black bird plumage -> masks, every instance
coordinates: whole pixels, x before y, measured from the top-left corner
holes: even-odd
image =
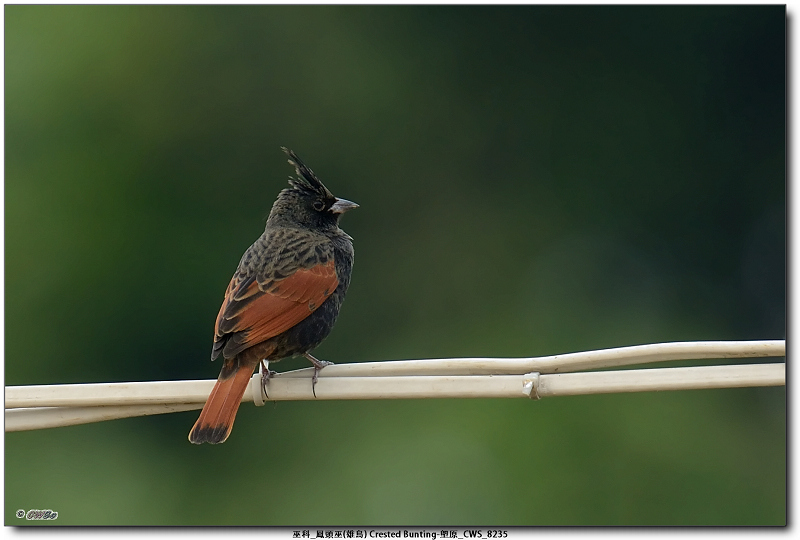
[[[309,355],[329,334],[336,320],[350,282],[354,254],[352,238],[339,228],[339,219],[343,213],[359,206],[349,201],[336,198],[292,150],[283,148],[298,176],[289,180],[290,187],[280,192],[268,217],[264,233],[246,250],[230,283],[216,321],[211,360],[222,356],[224,362],[218,380],[189,436],[191,443],[221,443],[228,437],[248,381],[260,361],[273,362],[289,356],[305,356],[315,365],[315,374],[327,364]]]

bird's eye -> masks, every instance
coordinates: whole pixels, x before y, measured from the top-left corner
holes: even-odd
[[[321,211],[325,208],[325,204],[324,202],[320,200],[316,200],[313,204],[313,208],[317,211]]]

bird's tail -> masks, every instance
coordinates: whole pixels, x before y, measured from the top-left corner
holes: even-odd
[[[189,441],[194,444],[200,444],[204,442],[215,444],[224,442],[230,434],[240,403],[257,363],[246,362],[241,356],[230,359],[226,359],[218,379],[189,435]]]

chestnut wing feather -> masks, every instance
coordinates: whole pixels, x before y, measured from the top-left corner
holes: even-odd
[[[230,357],[247,348],[283,333],[313,313],[333,292],[339,283],[336,273],[333,259],[309,268],[301,268],[285,278],[270,281],[266,290],[262,290],[255,276],[244,276],[237,272],[229,284],[223,304],[216,320],[214,345],[212,359],[225,349],[225,357]]]

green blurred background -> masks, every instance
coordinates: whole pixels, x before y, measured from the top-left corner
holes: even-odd
[[[5,6],[5,373],[7,385],[215,378],[220,366],[209,361],[213,324],[226,285],[242,253],[260,233],[274,198],[292,171],[278,146],[293,148],[336,194],[362,205],[342,220],[357,249],[353,281],[339,321],[317,356],[338,362],[462,356],[532,356],[662,341],[772,339],[785,337],[785,7],[349,7]],[[16,509],[47,508],[60,512],[57,524],[214,524],[329,525],[784,524],[786,519],[786,419],[783,387],[575,397],[546,400],[432,400],[381,402],[285,402],[260,408],[243,405],[231,438],[223,446],[192,446],[186,438],[197,411],[6,435],[5,524],[16,525]],[[307,361],[279,363],[278,370],[306,367]]]

